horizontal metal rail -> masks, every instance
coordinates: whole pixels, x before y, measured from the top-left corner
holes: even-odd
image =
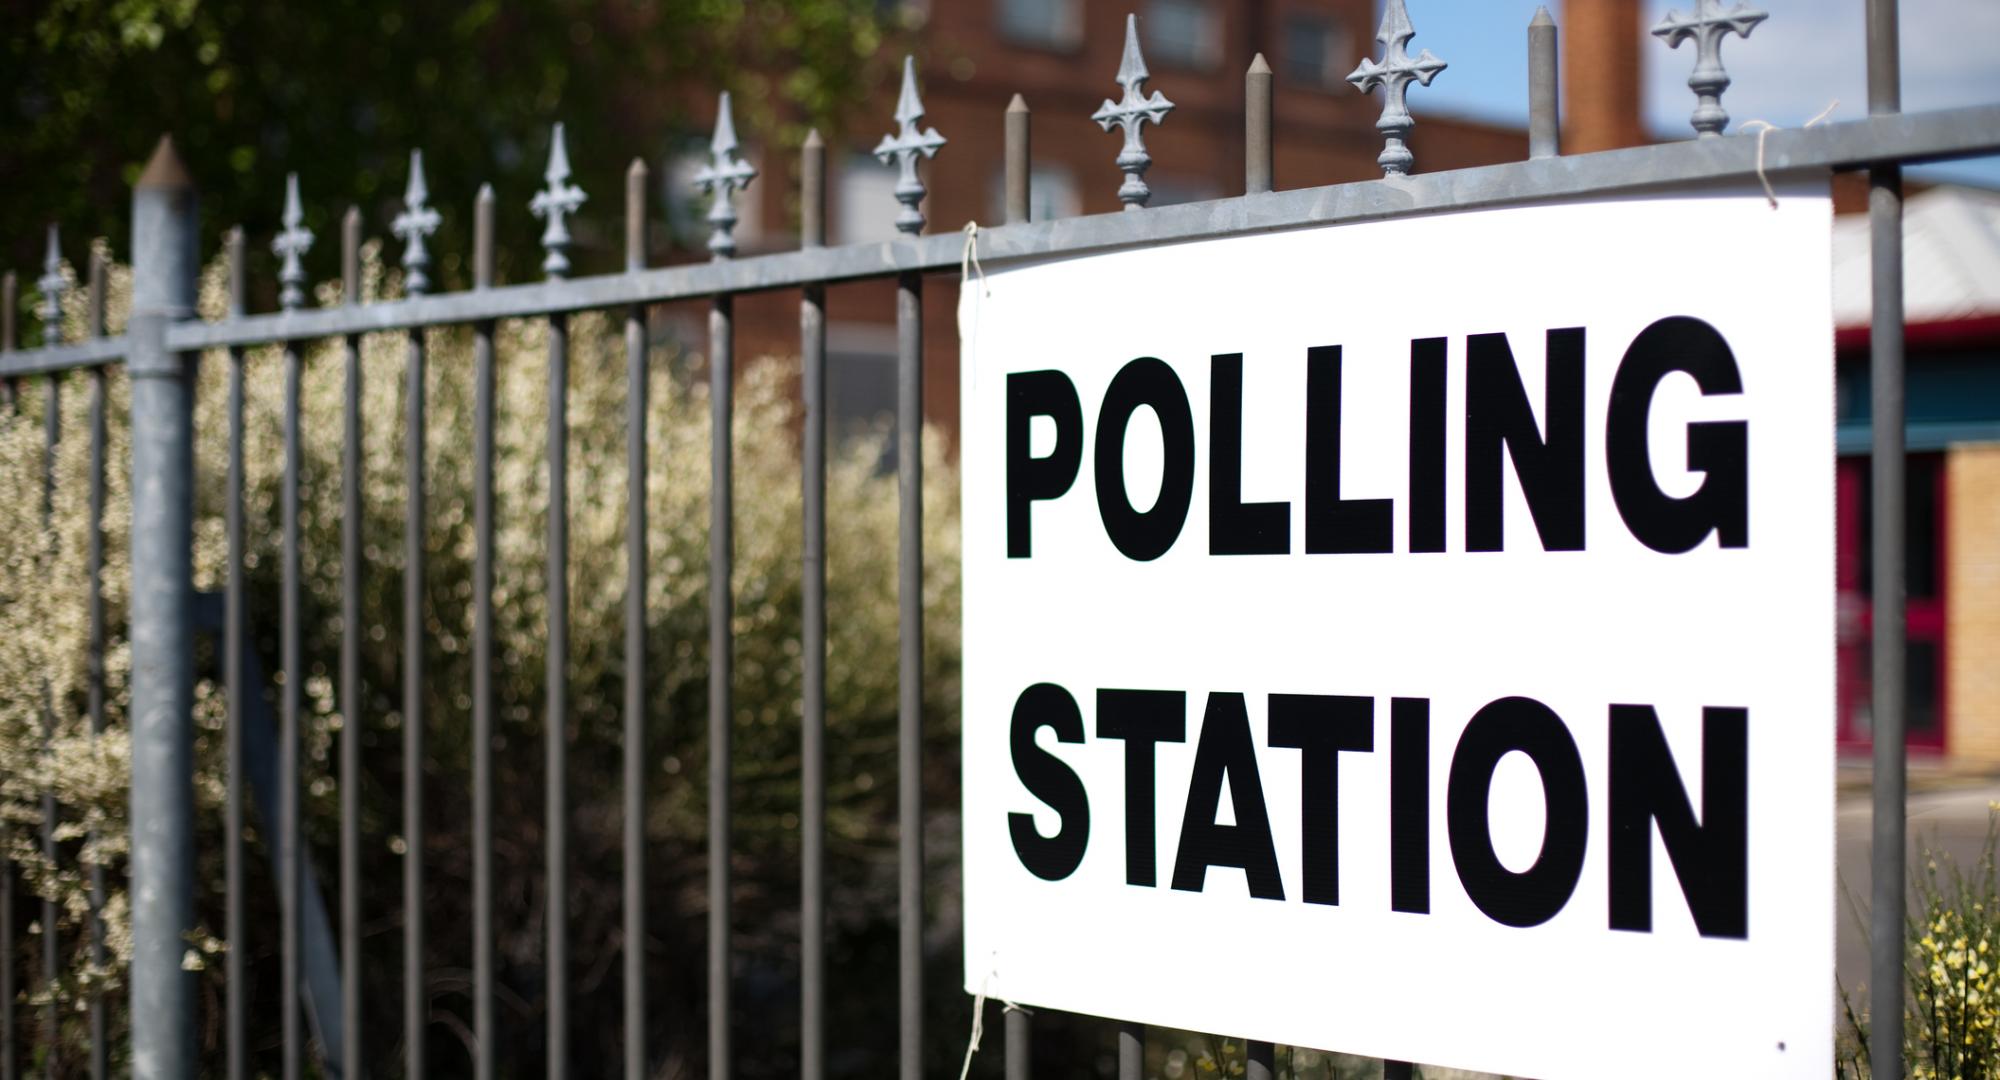
[[[1759,174],[1757,138],[1733,137],[1696,140],[1150,208],[1141,214],[1112,213],[980,229],[981,262],[1090,253],[1144,244],[1241,235],[1309,225],[1344,223],[1707,183],[1753,182]],[[548,281],[371,304],[273,313],[213,323],[183,322],[169,328],[166,345],[173,351],[212,349],[680,300],[958,268],[964,255],[964,238],[956,232],[564,280]],[[1850,170],[1886,162],[1909,164],[2000,152],[2000,104],[1884,116],[1805,129],[1772,131],[1764,138],[1763,171],[1771,175],[1815,169]],[[26,375],[106,362],[123,355],[122,338],[0,355],[0,376]]]
[[[92,367],[125,359],[126,345],[123,336],[114,338],[98,338],[67,344],[0,354],[0,376],[16,377],[59,372],[71,369]]]
[[[1433,213],[1714,182],[1754,182],[1759,173],[1756,138],[1739,137],[1697,140],[1151,208],[1142,214],[1112,213],[982,229],[978,241],[982,262],[1096,252],[1130,246]],[[264,315],[223,323],[182,323],[169,330],[168,345],[180,351],[623,306],[959,268],[964,255],[964,237],[950,233],[442,295],[389,303]],[[1853,169],[1884,161],[1913,162],[2000,152],[2000,104],[1769,132],[1764,142],[1764,172],[1771,174],[1810,169]]]

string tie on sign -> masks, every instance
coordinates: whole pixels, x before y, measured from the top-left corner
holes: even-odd
[[[1756,169],[1758,178],[1764,189],[1771,208],[1775,210],[1778,206],[1778,200],[1765,170],[1765,138],[1771,131],[1779,130],[1778,126],[1761,119],[1753,119],[1742,122],[1741,129],[1757,128]],[[1833,99],[1826,108],[1803,124],[1801,128],[1810,128],[1825,120],[1839,104],[1839,99]]]
[[[976,271],[979,278],[982,295],[990,297],[990,291],[986,286],[986,279],[978,258],[977,243],[979,228],[976,221],[968,221],[963,227],[965,242],[961,258],[961,283],[962,287],[969,282],[971,273]]]
[[[987,987],[993,972],[989,967],[989,972],[983,976],[973,1004],[973,1015],[968,1046],[959,1075],[959,1080],[967,1080],[974,1055],[979,1050],[984,1031],[983,1022],[984,1006],[988,999]],[[1001,997],[1003,1014],[1017,1011],[1027,1015],[1032,1015],[1031,1011]],[[968,230],[974,228],[969,223]]]

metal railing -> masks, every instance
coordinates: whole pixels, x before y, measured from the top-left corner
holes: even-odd
[[[546,731],[547,970],[567,968],[567,320],[571,312],[623,311],[627,362],[627,598],[624,628],[623,1043],[627,1076],[643,1073],[646,1057],[644,731],[648,304],[710,300],[712,485],[709,578],[708,1071],[717,1080],[731,1075],[732,448],[734,297],[748,292],[799,289],[803,424],[801,1071],[806,1080],[826,1074],[826,290],[831,284],[893,277],[897,288],[896,458],[899,488],[899,784],[900,1076],[919,1077],[924,1045],[921,528],[924,276],[960,268],[969,240],[959,234],[923,236],[920,164],[946,141],[923,125],[913,66],[905,64],[897,127],[874,151],[899,169],[900,237],[887,242],[825,247],[825,148],[816,133],[802,146],[800,251],[736,259],[734,198],[756,173],[739,157],[726,93],[700,185],[711,197],[710,263],[645,267],[646,165],[635,160],[626,180],[624,272],[570,280],[568,221],[584,194],[571,184],[560,124],[534,213],[545,220],[543,282],[497,287],[490,187],[475,202],[472,290],[429,296],[427,236],[437,227],[419,153],[393,231],[403,242],[404,297],[363,305],[359,287],[360,216],[350,210],[341,228],[344,304],[302,310],[303,225],[295,179],[274,249],[282,258],[280,311],[246,312],[242,235],[230,238],[231,309],[220,322],[194,322],[198,219],[195,186],[165,141],[135,188],[130,259],[135,284],[123,337],[104,337],[105,263],[92,256],[88,336],[62,343],[60,293],[65,282],[52,229],[47,273],[40,279],[47,344],[15,350],[15,282],[7,277],[0,378],[11,408],[28,376],[45,385],[51,492],[61,391],[70,373],[84,373],[90,393],[89,721],[103,727],[106,374],[121,365],[131,383],[131,1062],[136,1076],[196,1075],[194,977],[183,971],[184,934],[194,925],[192,359],[208,349],[228,353],[227,541],[230,554],[221,644],[227,686],[226,935],[232,947],[250,938],[244,915],[245,720],[254,702],[245,660],[244,349],[278,345],[284,352],[281,670],[300,671],[300,343],[342,341],[347,374],[341,475],[341,701],[360,700],[361,336],[407,332],[405,628],[422,628],[424,615],[425,329],[468,324],[474,333],[472,792],[474,1074],[494,1075],[494,328],[498,319],[546,319],[549,352]],[[1704,0],[1653,31],[1697,49],[1695,139],[1678,143],[1564,157],[1558,149],[1555,24],[1539,11],[1529,28],[1530,160],[1411,176],[1405,92],[1444,64],[1408,54],[1403,0],[1391,0],[1379,40],[1386,47],[1350,77],[1362,90],[1383,87],[1381,180],[1273,191],[1270,69],[1257,57],[1246,77],[1244,195],[1147,210],[1145,123],[1160,123],[1174,106],[1148,80],[1132,24],[1117,81],[1125,91],[1091,118],[1122,135],[1119,190],[1126,211],[1054,221],[1029,221],[1030,114],[1018,95],[1004,112],[1006,223],[976,233],[984,263],[1713,182],[1751,184],[1769,174],[1866,169],[1874,260],[1874,625],[1873,1039],[1877,1080],[1900,1077],[1904,860],[1902,165],[2000,151],[2000,104],[1908,115],[1900,113],[1896,0],[1867,0],[1870,117],[1808,129],[1725,138],[1723,37],[1747,33],[1764,17]],[[299,678],[285,677],[279,691],[277,848],[285,1078],[302,1075],[304,1012]],[[364,762],[352,736],[338,750],[340,1003],[319,1002],[324,1063],[332,1073],[360,1063],[361,912],[358,791]],[[421,771],[405,768],[404,1055],[413,1075],[425,1060],[424,846]],[[0,874],[0,1016],[6,1080],[23,1054],[16,1018],[15,870]],[[421,629],[405,630],[402,734],[406,762],[424,759]],[[245,948],[229,948],[225,1040],[231,1078],[246,1075]],[[572,1021],[564,978],[547,978],[548,1075],[564,1076]],[[1006,1012],[1006,1075],[1028,1076],[1029,1016]],[[1142,1075],[1145,1029],[1118,1026],[1120,1080]],[[105,1076],[110,1037],[102,1000],[89,1001],[93,1077]],[[56,969],[56,910],[43,908],[45,976]],[[1249,1077],[1274,1075],[1270,1044],[1250,1044]],[[53,860],[58,806],[46,795],[43,850]],[[93,955],[103,958],[102,924],[91,921]],[[92,897],[105,899],[102,868],[92,868]]]

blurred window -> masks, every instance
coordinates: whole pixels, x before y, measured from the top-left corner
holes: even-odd
[[[1295,12],[1286,16],[1283,22],[1280,41],[1279,70],[1288,81],[1324,88],[1340,86],[1346,72],[1347,64],[1345,35],[1331,18],[1321,13]]]
[[[1146,58],[1184,67],[1206,69],[1219,63],[1222,44],[1218,13],[1210,0],[1150,0],[1140,23]]]
[[[1080,45],[1082,35],[1081,0],[999,0],[998,9],[999,30],[1003,38],[1015,43],[1058,49],[1071,49]]]
[[[1035,166],[1030,173],[1030,221],[1039,222],[1078,216],[1082,213],[1081,199],[1074,173],[1060,165]],[[992,178],[989,208],[991,220],[996,223],[1005,219],[1005,171],[996,171]]]
[[[901,207],[894,195],[899,173],[895,165],[883,165],[872,154],[860,153],[849,156],[839,174],[834,219],[832,223],[835,243],[839,244],[893,239],[896,234],[895,219]]]

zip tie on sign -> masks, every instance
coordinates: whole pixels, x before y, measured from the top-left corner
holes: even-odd
[[[1758,178],[1764,189],[1771,208],[1776,210],[1778,202],[1774,189],[1766,174],[1765,165],[1765,139],[1769,132],[1779,130],[1777,126],[1761,119],[1753,119],[1742,122],[1741,129],[1756,128],[1758,133],[1756,151],[1756,169]],[[1803,124],[1801,128],[1810,128],[1826,119],[1839,104],[1839,99],[1833,99],[1826,108]]]
[[[977,253],[977,239],[979,228],[976,221],[968,221],[963,227],[965,242],[961,259],[961,285],[968,283],[972,272],[977,271],[982,294],[990,298],[990,291],[986,286],[986,279]]]

